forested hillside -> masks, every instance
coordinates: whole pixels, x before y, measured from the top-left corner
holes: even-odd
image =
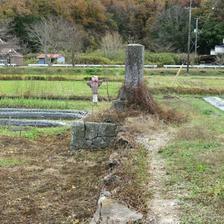
[[[188,12],[189,0],[91,0],[0,0],[0,13],[1,29],[0,38],[7,39],[8,35],[12,36],[16,36],[21,46],[26,47],[26,51],[31,51],[35,52],[40,50],[40,43],[28,33],[31,28],[45,19],[51,18],[54,22],[58,18],[66,23],[75,25],[81,34],[82,44],[82,51],[98,49],[102,41],[102,37],[109,33],[118,32],[123,42],[138,42],[143,44],[151,51],[162,51],[185,52],[187,47],[188,17]],[[199,18],[199,53],[207,53],[217,44],[221,43],[224,36],[224,0],[197,0],[193,1],[192,38],[195,38],[194,31],[196,18]],[[61,30],[63,26],[57,28]],[[67,30],[63,33],[69,33]]]

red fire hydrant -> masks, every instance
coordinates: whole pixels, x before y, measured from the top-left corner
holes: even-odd
[[[93,97],[92,100],[93,103],[97,103],[98,101],[98,88],[101,86],[102,82],[103,81],[99,80],[98,76],[93,76],[90,81],[87,82],[87,84],[92,90]]]

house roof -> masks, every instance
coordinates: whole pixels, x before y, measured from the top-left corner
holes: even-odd
[[[0,50],[0,55],[5,55],[10,54],[12,56],[23,57],[23,55],[17,52],[15,49],[6,47],[1,49]]]
[[[222,45],[217,45],[214,47],[220,47],[224,48],[224,44],[220,44]]]
[[[7,43],[0,38],[0,44],[5,44]]]
[[[47,54],[47,57],[53,59],[58,59],[56,58],[64,57],[62,54]],[[45,54],[41,54],[37,56],[38,59],[42,59],[45,58]]]

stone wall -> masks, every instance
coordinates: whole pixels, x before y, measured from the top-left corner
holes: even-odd
[[[88,149],[103,149],[109,147],[113,145],[117,136],[118,128],[116,124],[106,123],[100,123],[88,122],[78,121],[80,122],[75,122],[72,126],[72,135],[71,146],[71,150]]]

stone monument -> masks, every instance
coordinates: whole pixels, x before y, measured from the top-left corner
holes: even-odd
[[[127,103],[128,95],[131,90],[139,87],[143,81],[144,77],[144,46],[139,44],[130,44],[127,46],[126,55],[125,78],[125,80],[124,85],[120,91],[119,97],[118,100],[114,101],[113,106],[117,111],[124,111]]]

